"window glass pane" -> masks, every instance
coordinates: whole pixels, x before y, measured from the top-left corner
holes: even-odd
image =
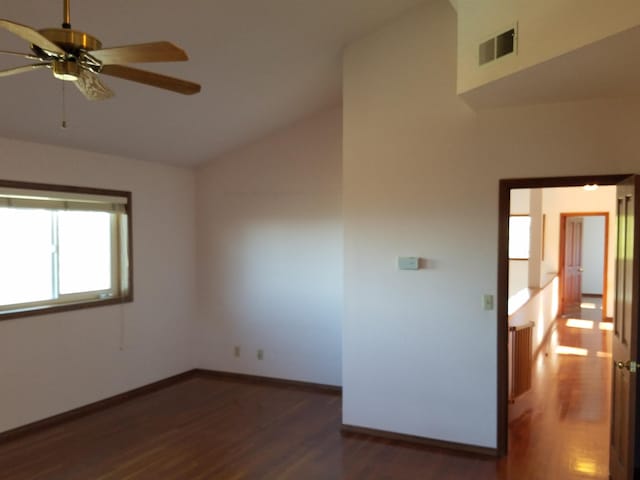
[[[509,220],[509,257],[519,259],[528,259],[530,252],[530,232],[531,218],[528,216],[511,216]]]
[[[0,278],[0,305],[6,305],[47,300],[53,298],[52,274],[53,270],[52,213],[46,210],[2,208],[0,211],[0,270],[2,274]]]
[[[111,214],[102,212],[61,211],[58,214],[59,270],[59,286],[61,295],[84,292],[106,290],[111,289]]]

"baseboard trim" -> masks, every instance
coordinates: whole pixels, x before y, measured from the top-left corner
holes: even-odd
[[[0,433],[0,443],[5,443],[36,432],[112,407],[137,397],[148,394],[196,377],[223,379],[240,382],[298,389],[336,395],[341,395],[342,387],[329,385],[259,376],[202,369],[193,369],[177,375],[101,400],[31,423]]]
[[[497,448],[492,448],[440,440],[417,436],[402,434],[380,430],[343,424],[341,430],[342,435],[347,436],[364,435],[378,438],[382,440],[390,440],[402,443],[416,445],[431,448],[436,448],[468,454],[472,454],[487,457],[499,457]]]
[[[301,381],[292,380],[247,374],[238,373],[204,369],[197,369],[193,371],[195,375],[212,378],[232,380],[247,383],[268,385],[280,387],[285,387],[338,395],[342,395],[342,387],[338,386]]]
[[[150,384],[145,385],[123,393],[95,402],[31,423],[0,433],[0,443],[8,442],[35,432],[61,424],[114,406],[140,396],[146,395],[192,378],[196,375],[194,369]]]

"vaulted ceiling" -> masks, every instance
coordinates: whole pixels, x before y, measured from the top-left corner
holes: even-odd
[[[184,0],[180,2],[165,0],[71,0],[71,27],[95,35],[106,47],[160,40],[172,41],[189,52],[190,62],[136,65],[142,68],[198,82],[202,85],[202,92],[194,96],[186,96],[109,77],[104,81],[117,95],[111,100],[90,103],[70,84],[53,79],[50,70],[36,71],[0,79],[0,136],[113,154],[151,161],[188,166],[202,164],[225,152],[257,139],[316,111],[340,103],[342,51],[349,42],[372,31],[423,0]],[[38,28],[59,27],[62,21],[62,0],[4,0],[0,9],[0,17]],[[27,51],[29,46],[20,39],[0,30],[0,50]],[[0,55],[0,70],[21,64],[21,59]],[[62,129],[62,83],[66,83],[65,94],[67,129]]]

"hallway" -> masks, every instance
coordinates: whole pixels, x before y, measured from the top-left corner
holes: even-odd
[[[509,455],[502,466],[507,478],[520,480],[535,479],[561,480],[582,479],[607,479],[608,475],[611,363],[611,323],[600,321],[602,315],[600,298],[585,297],[583,301],[580,318],[558,318],[556,326],[535,362],[532,391],[516,401],[514,408],[521,402],[528,406],[510,422],[509,428],[510,442]]]

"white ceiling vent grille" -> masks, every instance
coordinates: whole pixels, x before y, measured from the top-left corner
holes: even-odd
[[[479,45],[479,65],[483,65],[510,54],[517,53],[517,23],[509,29],[490,38]]]

